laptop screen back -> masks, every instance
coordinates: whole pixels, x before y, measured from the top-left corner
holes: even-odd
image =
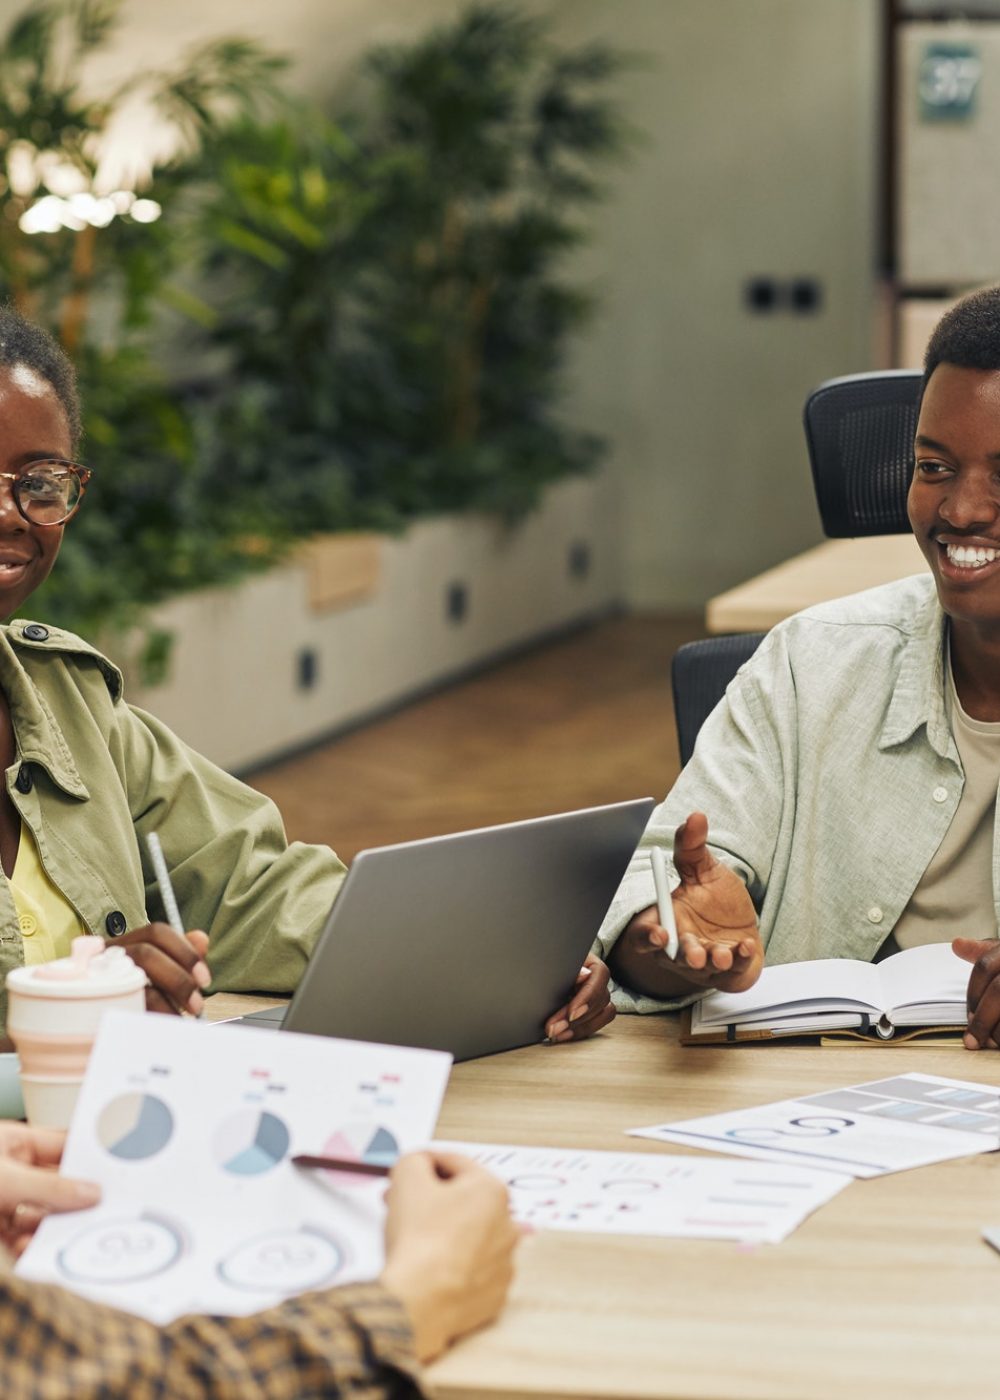
[[[354,861],[283,1023],[288,1030],[446,1050],[461,1060],[541,1040],[545,1020],[565,1002],[653,809],[652,798],[635,801],[365,851]]]

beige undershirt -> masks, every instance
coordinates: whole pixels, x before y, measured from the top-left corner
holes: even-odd
[[[957,811],[943,840],[893,931],[898,948],[949,940],[957,934],[983,940],[997,937],[997,921],[993,898],[992,865],[1000,766],[1000,723],[973,720],[963,711],[956,692],[949,656],[947,665],[948,687],[946,698],[949,717],[965,776],[965,784]]]

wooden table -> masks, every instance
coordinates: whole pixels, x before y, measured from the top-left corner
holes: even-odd
[[[852,1184],[780,1245],[752,1247],[720,1242],[539,1233],[524,1240],[511,1301],[497,1324],[458,1345],[430,1370],[434,1388],[443,1400],[579,1397],[703,1397],[763,1400],[841,1400],[859,1393],[883,1397],[990,1396],[1000,1392],[1000,1257],[979,1240],[982,1224],[1000,1224],[1000,1156],[989,1154]],[[687,1049],[679,1047],[673,1017],[620,1017],[606,1033],[578,1046],[532,1047],[455,1066],[438,1126],[441,1138],[659,1153],[683,1150],[623,1136],[627,1128],[790,1097],[913,1069],[1000,1085],[1000,1053],[968,1054],[958,1046],[921,1047],[769,1045]],[[218,997],[208,1003],[213,1016],[243,1009],[251,1000]]]
[[[926,563],[912,535],[891,535],[842,540],[830,540],[710,600],[706,606],[706,625],[709,632],[722,633],[769,630],[777,622],[806,607],[927,570]]]

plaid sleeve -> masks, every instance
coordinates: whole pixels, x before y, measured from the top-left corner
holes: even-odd
[[[354,1400],[415,1400],[424,1395],[408,1322],[401,1305],[375,1282],[296,1297],[268,1311],[245,1317],[186,1317],[164,1327],[85,1300],[60,1289],[6,1277],[0,1280],[0,1395],[6,1400],[142,1400],[148,1397],[220,1400],[316,1400],[348,1395]]]

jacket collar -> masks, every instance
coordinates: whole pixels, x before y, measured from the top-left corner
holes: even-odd
[[[72,797],[87,801],[90,795],[81,778],[65,736],[40,692],[24,669],[8,636],[6,628],[0,628],[0,683],[7,697],[16,733],[19,758],[43,769],[55,784]]]
[[[931,591],[915,611],[912,626],[902,652],[892,695],[879,740],[879,747],[885,749],[907,741],[921,725],[926,726],[928,742],[940,757],[957,756],[945,704],[945,640],[947,619],[941,608],[935,591]]]

